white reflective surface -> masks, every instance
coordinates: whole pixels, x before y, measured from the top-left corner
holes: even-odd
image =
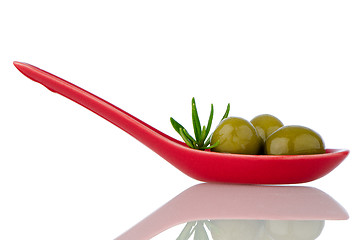
[[[362,101],[360,91],[362,44],[361,21],[361,1],[265,1],[251,2],[185,1],[181,2],[159,1],[64,1],[60,2],[37,0],[4,1],[1,6],[0,75],[0,239],[14,240],[27,239],[88,239],[114,239],[132,227],[181,192],[199,183],[187,177],[125,133],[92,113],[30,81],[21,75],[12,65],[13,60],[29,62],[60,76],[106,99],[162,131],[172,135],[173,130],[169,122],[171,115],[191,129],[190,100],[196,97],[201,118],[207,119],[210,103],[214,103],[216,120],[221,116],[227,103],[231,103],[231,115],[250,119],[261,113],[274,114],[286,124],[300,124],[314,129],[323,137],[328,148],[346,148],[351,150],[350,155],[339,167],[323,178],[303,185],[315,187],[336,199],[349,212],[350,220],[328,220],[319,239],[355,239],[359,237],[362,213],[360,187],[361,181],[361,121],[359,105]],[[173,236],[177,236],[183,230],[181,225]]]
[[[239,185],[203,183],[192,187],[182,192],[131,228],[119,236],[116,240],[148,240],[166,232],[175,226],[185,224],[177,239],[182,240],[187,240],[191,238],[195,240],[210,239],[236,239],[245,235],[245,239],[263,239],[268,238],[279,239],[292,238],[309,239],[318,237],[323,228],[325,220],[347,220],[349,216],[345,209],[329,195],[315,188],[296,186],[273,186]],[[307,233],[302,234],[303,230]]]

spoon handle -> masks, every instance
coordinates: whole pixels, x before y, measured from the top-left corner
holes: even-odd
[[[107,120],[120,128],[153,150],[157,152],[158,146],[169,143],[171,141],[177,143],[181,142],[163,133],[123,110],[108,102],[85,90],[69,82],[43,70],[29,64],[15,61],[14,64],[16,68],[28,78],[43,85],[51,91],[59,94],[79,104]]]

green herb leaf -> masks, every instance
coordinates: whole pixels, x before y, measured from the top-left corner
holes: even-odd
[[[192,136],[188,133],[184,127],[171,117],[170,120],[173,127],[180,135],[184,141],[189,147],[194,148],[195,148],[196,145],[195,141]]]
[[[173,127],[176,131],[177,132],[180,134],[180,131],[178,130],[183,129],[185,128],[174,119],[173,119],[171,116],[170,121]]]
[[[200,139],[200,143],[204,143],[204,141],[207,135],[206,132],[206,128],[204,125],[202,128]]]
[[[227,106],[227,107],[226,111],[221,120],[221,121],[228,117],[230,109],[230,102]]]
[[[196,105],[195,98],[192,98],[192,122],[195,134],[195,138],[191,136],[185,128],[179,123],[171,117],[170,120],[173,127],[179,134],[187,145],[192,148],[197,149],[205,150],[206,149],[210,149],[215,147],[220,143],[218,142],[210,146],[211,138],[212,135],[208,136],[210,131],[213,119],[214,111],[213,103],[211,105],[211,109],[207,125],[201,127],[201,125]],[[221,121],[226,118],[227,118],[230,110],[230,104],[228,104],[225,112],[223,117],[222,117]]]
[[[208,146],[210,144],[212,135],[210,135],[204,143],[204,146]]]
[[[192,142],[195,147],[196,145],[196,141],[188,132],[184,127],[182,130],[184,135]]]
[[[210,144],[210,141],[207,145],[205,144],[206,147],[201,148],[204,150],[209,149],[210,149],[214,148],[220,144],[220,143],[219,139],[216,143],[210,146],[206,146]]]
[[[196,140],[200,145],[201,133],[201,126],[197,110],[195,100],[195,98],[192,98],[192,119],[194,130]]]
[[[206,137],[209,133],[211,128],[213,118],[214,112],[213,104],[211,104],[211,109],[209,117],[207,126],[206,131],[205,138],[202,140],[204,141]]]
[[[190,139],[189,139],[187,135],[188,135],[186,129],[181,129],[181,127],[179,131],[182,138],[187,145],[192,148],[196,148],[196,146],[195,142],[194,142]]]

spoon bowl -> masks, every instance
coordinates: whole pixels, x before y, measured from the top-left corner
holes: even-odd
[[[15,67],[28,78],[43,85],[50,90],[63,96],[79,104],[102,117],[125,131],[162,157],[179,170],[189,176],[195,179],[206,182],[216,182],[246,184],[285,184],[302,183],[312,181],[324,176],[337,167],[349,154],[349,150],[335,149],[327,149],[325,154],[305,155],[248,155],[221,153],[192,149],[182,142],[160,131],[112,104],[77,86],[69,82],[43,70],[29,64],[20,62],[14,62]]]

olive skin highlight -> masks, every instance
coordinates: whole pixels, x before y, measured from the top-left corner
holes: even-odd
[[[219,141],[219,145],[211,149],[211,151],[227,153],[244,154],[259,154],[262,147],[262,141],[257,132],[254,126],[248,121],[242,118],[234,117],[230,117],[225,119],[219,124],[214,132],[213,132],[211,140],[211,145],[212,145]]]
[[[269,136],[266,140],[264,150],[265,154],[272,155],[297,155],[320,154],[325,153],[325,146],[323,141],[320,135],[311,129],[301,126],[292,125],[290,126],[285,126],[279,129]]]
[[[259,135],[264,141],[274,132],[280,128],[283,127],[283,124],[279,119],[272,115],[268,114],[262,114],[255,117],[250,121],[256,129]]]

